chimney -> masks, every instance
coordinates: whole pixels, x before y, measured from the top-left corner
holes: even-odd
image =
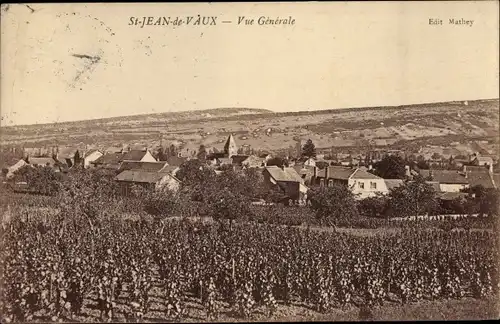
[[[318,167],[314,166],[313,169],[313,177],[316,178],[317,178],[317,175]]]

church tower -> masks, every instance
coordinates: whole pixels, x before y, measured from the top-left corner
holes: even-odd
[[[238,149],[233,136],[232,137],[232,133],[228,138],[224,146],[224,154],[228,156],[229,158],[233,156],[233,155],[237,155]]]

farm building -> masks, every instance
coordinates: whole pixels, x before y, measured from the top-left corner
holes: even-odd
[[[354,168],[342,166],[330,166],[320,171],[317,167],[314,168],[313,181],[314,185],[324,186],[326,185],[331,186],[335,183],[343,184],[349,187],[353,193],[361,199],[374,196],[379,193],[383,194],[387,194],[388,190],[384,179],[366,171],[366,170],[359,168]]]
[[[263,173],[265,183],[270,186],[274,185],[278,185],[279,187],[289,199],[296,200],[306,200],[308,188],[304,185],[304,180],[293,168],[285,167],[281,168],[277,166],[268,166],[264,168]]]
[[[116,176],[115,180],[120,183],[120,190],[123,195],[129,195],[132,191],[133,185],[145,188],[154,189],[167,188],[174,191],[178,190],[180,183],[180,181],[169,172],[146,171],[132,170],[125,170]]]

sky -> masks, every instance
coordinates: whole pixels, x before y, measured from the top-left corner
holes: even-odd
[[[414,103],[499,98],[499,14],[498,1],[462,2],[275,3],[107,4],[38,4],[1,6],[1,63],[0,102],[2,126],[59,122],[129,115],[229,107],[262,108],[280,112],[374,106],[391,106]],[[130,26],[130,17],[181,17],[216,16],[217,25],[203,26],[187,25],[175,26]],[[258,25],[257,20],[260,16],[287,18],[291,16],[296,22],[292,25]],[[472,20],[472,25],[449,25],[450,18]],[[237,25],[239,15],[255,19],[254,25]],[[429,19],[442,19],[443,25],[429,25]]]

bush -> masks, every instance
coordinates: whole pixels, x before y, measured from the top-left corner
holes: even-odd
[[[315,213],[316,217],[321,224],[329,224],[327,225],[335,224],[341,221],[355,218],[359,216],[357,205],[354,195],[347,187],[341,184],[335,184],[330,187],[322,187],[311,190],[308,195],[311,202],[311,208]]]
[[[366,217],[385,217],[387,212],[388,198],[381,196],[374,197],[369,197],[361,200],[358,205],[359,213]]]

